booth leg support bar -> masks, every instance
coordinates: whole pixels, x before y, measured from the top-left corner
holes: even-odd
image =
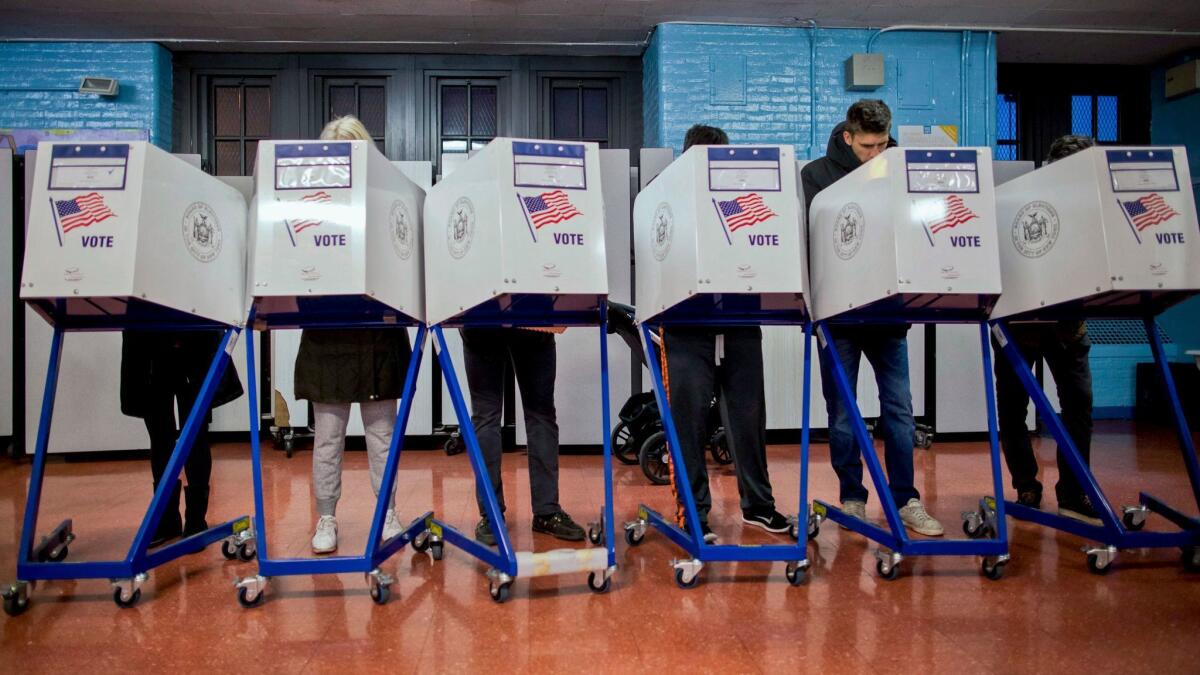
[[[239,602],[244,607],[257,606],[262,600],[270,577],[321,574],[364,573],[372,600],[383,605],[388,601],[393,578],[379,570],[379,565],[410,543],[420,550],[433,549],[435,559],[440,558],[440,537],[431,534],[432,512],[427,512],[411,521],[402,532],[388,540],[382,540],[382,530],[391,495],[394,487],[421,360],[428,337],[427,327],[420,325],[417,331],[415,346],[407,369],[379,493],[374,507],[366,545],[362,554],[355,556],[333,556],[316,558],[275,559],[269,555],[266,532],[260,435],[260,422],[257,408],[258,394],[252,332],[247,336],[246,355],[251,435],[251,450],[255,504],[255,529],[258,534],[258,574],[238,580],[235,585]],[[252,313],[248,324],[254,322]]]
[[[809,410],[811,363],[810,341],[812,324],[806,323],[803,381],[802,386],[802,411],[800,489],[798,513],[791,527],[791,534],[798,542],[792,545],[737,546],[710,544],[704,541],[694,496],[687,478],[684,461],[659,359],[662,346],[655,350],[654,333],[648,324],[641,325],[642,342],[673,465],[676,491],[683,504],[686,529],[679,527],[673,518],[669,519],[645,505],[640,506],[636,519],[624,525],[627,544],[639,545],[648,527],[655,528],[691,558],[671,561],[677,584],[685,589],[697,585],[699,573],[706,562],[787,562],[786,574],[788,581],[794,585],[802,583],[809,564],[806,553],[807,535],[809,528],[807,497],[807,467],[809,447]]]
[[[895,579],[899,573],[899,565],[905,556],[982,556],[982,572],[991,579],[999,579],[1009,559],[1002,495],[1002,484],[994,391],[992,386],[990,345],[986,323],[980,323],[980,336],[984,374],[983,386],[987,404],[990,448],[990,464],[996,497],[981,500],[980,511],[963,514],[974,539],[914,540],[907,535],[883,468],[874,450],[874,445],[858,406],[855,394],[836,349],[829,326],[819,322],[817,330],[819,348],[824,350],[829,361],[839,399],[849,411],[853,433],[881,503],[887,523],[887,528],[850,516],[840,509],[820,500],[814,501],[814,518],[818,521],[827,518],[878,543],[884,548],[877,552],[877,572],[886,579]]]
[[[32,542],[35,535],[60,367],[64,329],[56,327],[53,334],[20,545],[17,569],[18,580],[3,593],[5,610],[11,614],[18,614],[27,607],[30,581],[45,580],[106,578],[113,581],[114,599],[121,607],[133,606],[140,597],[140,586],[149,577],[145,572],[182,556],[198,551],[217,541],[226,540],[225,552],[253,551],[253,535],[247,535],[249,518],[241,517],[151,552],[148,547],[150,537],[165,512],[169,495],[189,456],[200,426],[209,409],[219,381],[228,365],[240,331],[236,328],[226,329],[217,352],[211,362],[197,397],[187,417],[161,480],[145,512],[125,558],[119,561],[60,562],[67,557],[69,544],[76,538],[71,520],[63,521],[35,547]]]
[[[1005,356],[1033,401],[1038,413],[1047,425],[1074,475],[1099,515],[1101,526],[1092,525],[1051,513],[1005,502],[1013,518],[1030,521],[1100,543],[1098,547],[1085,548],[1089,568],[1096,573],[1105,573],[1119,549],[1180,547],[1184,553],[1184,563],[1190,570],[1200,566],[1188,564],[1200,543],[1200,521],[1186,515],[1145,493],[1140,494],[1140,506],[1126,507],[1122,517],[1118,517],[1055,411],[1016,346],[1006,325],[996,322],[991,328]],[[1153,318],[1145,317],[1144,324],[1174,416],[1182,453],[1196,501],[1200,506],[1200,470],[1197,466],[1196,452]],[[1157,513],[1184,531],[1180,532],[1139,532],[1148,512]]]
[[[472,468],[478,492],[484,500],[484,510],[497,544],[495,549],[483,545],[470,536],[439,520],[432,521],[445,541],[488,565],[489,590],[494,601],[503,602],[508,598],[512,582],[517,576],[539,576],[589,572],[588,585],[595,592],[606,592],[616,567],[613,506],[612,449],[608,431],[611,418],[609,395],[607,338],[607,304],[602,302],[599,309],[603,456],[604,470],[604,504],[598,521],[590,524],[587,537],[594,545],[604,541],[604,549],[563,549],[539,553],[513,550],[496,494],[486,470],[486,464],[441,326],[433,326],[434,345],[459,423],[459,428]]]

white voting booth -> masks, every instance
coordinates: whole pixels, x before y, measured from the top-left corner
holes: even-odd
[[[259,317],[282,315],[292,318],[361,313],[364,317],[375,310],[394,318],[398,312],[421,322],[424,318],[420,225],[423,192],[368,141],[266,141],[259,144],[254,193],[249,216],[255,227],[250,241],[251,293],[257,301]]]
[[[490,314],[525,309],[513,302],[526,295],[556,296],[554,310],[576,307],[578,299],[589,303],[608,293],[604,240],[604,204],[600,186],[598,148],[594,143],[572,143],[501,138],[495,139],[430,190],[425,201],[425,250],[427,270],[427,316],[432,326],[477,310]]]
[[[1200,237],[1186,151],[1181,147],[1137,148],[1094,146],[1004,184],[997,191],[997,212],[1004,291],[991,317],[1011,319],[1074,316],[1141,316],[1164,308],[1200,288]]]
[[[20,295],[50,319],[75,319],[86,323],[91,318],[119,315],[135,322],[150,321],[166,312],[187,314],[225,325],[240,325],[245,319],[244,287],[245,201],[241,193],[147,142],[118,143],[41,143],[35,176]]]
[[[132,146],[123,160],[104,144],[42,144],[41,151],[26,153],[29,220],[27,227],[28,246],[60,245],[53,222],[60,208],[69,216],[80,205],[57,204],[66,201],[60,190],[49,190],[52,164],[60,184],[64,177],[91,169],[101,171],[109,182],[119,173],[125,176],[125,189],[115,190],[98,181],[97,188],[71,192],[72,197],[96,192],[113,215],[98,211],[90,216],[104,219],[85,226],[72,219],[72,232],[64,234],[63,245],[100,256],[127,256],[118,266],[125,275],[135,272],[140,286],[150,286],[146,300],[152,304],[167,295],[166,303],[140,306],[191,310],[190,296],[203,295],[220,302],[221,322],[239,323],[244,320],[244,290],[231,290],[244,282],[245,198],[182,159],[170,155],[146,143],[119,142],[111,147]],[[62,360],[63,374],[86,386],[59,387],[56,407],[80,423],[52,428],[49,451],[53,453],[133,449],[146,446],[145,430],[140,420],[120,414],[118,393],[121,336],[116,331],[70,335],[65,341]],[[44,314],[51,301],[39,299],[27,309],[25,399],[40,401],[52,329],[34,315],[34,307]],[[206,202],[218,215],[215,225],[202,206],[192,210],[192,219],[204,229],[214,228],[209,249],[194,241],[192,245],[203,258],[219,247],[212,263],[200,263],[184,240],[184,212],[196,202],[211,198],[214,193],[220,198]],[[122,296],[91,297],[85,280],[80,280],[79,299],[62,307],[84,303],[95,313],[94,301],[108,310],[126,304]],[[26,405],[26,445],[34,447],[39,406]],[[52,157],[55,147],[95,147],[85,153],[110,154],[97,160],[65,154]],[[143,251],[154,251],[142,265],[131,262]],[[210,274],[216,279],[212,286],[195,281]],[[173,208],[180,212],[173,217],[162,213]],[[237,429],[245,429],[243,412]],[[212,428],[222,427],[218,414]],[[189,269],[202,270],[202,274],[188,274]],[[65,268],[57,272],[66,280]]]
[[[981,307],[985,309],[1001,291],[991,158],[989,148],[925,149],[890,148],[817,195],[810,210],[809,237],[814,319],[823,320],[871,306],[871,312],[902,316],[915,312],[976,315]]]
[[[647,185],[635,200],[634,215],[637,303],[637,318],[641,322],[677,310],[730,309],[797,311],[804,310],[805,260],[793,150],[788,146],[695,146],[684,153]]]

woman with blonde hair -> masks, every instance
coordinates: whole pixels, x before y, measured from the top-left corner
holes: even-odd
[[[359,329],[307,329],[303,331],[295,368],[295,396],[313,403],[315,438],[313,456],[313,483],[318,520],[312,540],[312,550],[316,553],[331,553],[337,550],[336,506],[341,494],[341,476],[346,434],[352,403],[358,403],[365,434],[371,484],[378,497],[392,435],[395,418],[411,350],[406,329],[400,327]],[[363,123],[351,115],[330,121],[321,132],[321,140],[372,140]],[[394,485],[381,535],[384,541],[402,532],[395,510]]]

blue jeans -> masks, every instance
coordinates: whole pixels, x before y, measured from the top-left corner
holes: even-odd
[[[904,506],[909,499],[920,497],[914,485],[913,440],[915,431],[910,388],[906,338],[888,328],[856,327],[833,327],[833,343],[852,389],[855,393],[861,356],[865,355],[873,367],[880,395],[881,415],[876,429],[884,442],[889,487],[898,506]],[[831,463],[839,479],[841,501],[866,501],[869,493],[863,484],[863,467],[861,453],[853,434],[849,411],[840,399],[826,351],[820,350],[823,392],[829,419]]]

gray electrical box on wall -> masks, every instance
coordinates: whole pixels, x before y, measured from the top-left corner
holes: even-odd
[[[884,58],[882,54],[866,53],[855,53],[845,60],[845,74],[847,90],[856,91],[873,90],[883,86],[885,82],[884,73]]]
[[[1165,97],[1171,98],[1183,95],[1200,89],[1200,61],[1194,60],[1174,67],[1167,70],[1165,76]]]

